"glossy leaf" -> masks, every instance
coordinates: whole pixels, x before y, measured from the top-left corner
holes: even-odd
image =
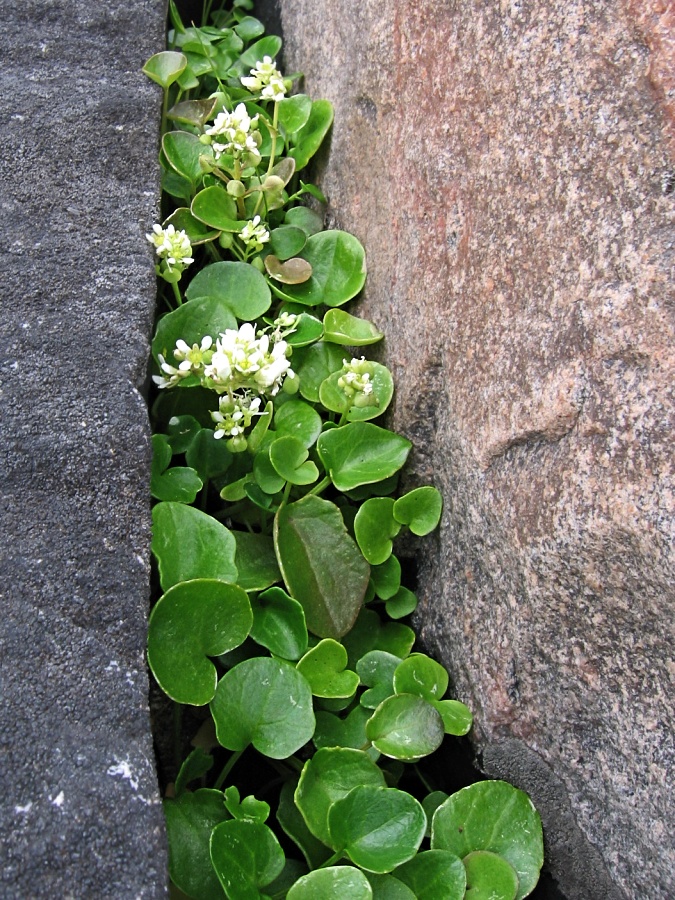
[[[303,347],[312,344],[320,339],[323,333],[323,326],[320,320],[306,313],[302,313],[296,321],[295,331],[288,335],[286,338],[287,343],[296,348]]]
[[[353,708],[344,719],[328,711],[320,711],[316,713],[316,728],[313,740],[317,748],[326,747],[344,747],[362,750],[369,744],[365,732],[365,725],[371,714],[368,710],[359,705]],[[372,753],[367,751],[368,755],[372,757]]]
[[[401,659],[393,654],[377,650],[372,650],[359,659],[356,665],[356,670],[363,684],[370,688],[360,696],[360,703],[363,708],[374,710],[386,699],[394,694],[393,677],[397,667],[401,663]]]
[[[236,546],[234,538],[227,528],[212,517],[192,507],[179,503],[163,502],[156,505],[153,510],[153,533],[152,550],[158,561],[161,586],[163,591],[180,582],[201,578],[208,578],[233,583],[237,581],[237,572],[234,560]]]
[[[229,750],[241,750],[251,744],[261,753],[275,759],[283,759],[293,754],[312,737],[315,725],[311,691],[307,681],[289,664],[268,658],[259,657],[238,663],[221,678],[211,705],[218,741]]]
[[[246,16],[240,20],[238,24],[234,26],[234,30],[237,34],[244,42],[248,42],[264,34],[264,26],[257,18],[250,16]]]
[[[213,185],[199,192],[193,199],[190,210],[193,216],[207,225],[220,231],[231,233],[239,233],[245,225],[245,221],[238,221],[235,201],[222,186]]]
[[[448,851],[430,850],[419,853],[411,860],[394,870],[394,875],[412,889],[417,900],[464,900],[467,879],[464,866],[459,858]],[[469,896],[474,900],[473,891]]]
[[[237,584],[247,591],[256,591],[263,590],[281,580],[281,574],[277,564],[272,537],[263,534],[238,531],[231,532],[236,540],[235,563],[238,571]]]
[[[195,437],[186,451],[186,460],[197,472],[203,481],[222,475],[226,472],[232,463],[233,455],[222,440],[216,440],[213,430],[209,429],[201,429]]]
[[[171,223],[177,231],[184,231],[187,235],[190,241],[193,246],[199,245],[214,239],[219,235],[219,230],[210,228],[193,216],[187,207],[180,207],[173,212],[163,223],[164,228]]]
[[[295,159],[298,171],[304,169],[309,161],[321,145],[333,121],[333,108],[329,100],[318,100],[312,102],[312,108],[307,122],[296,138],[296,145],[290,150],[289,155]]]
[[[302,256],[312,266],[312,274],[309,280],[303,284],[289,285],[286,291],[295,301],[307,306],[315,306],[322,304],[329,306],[340,306],[358,294],[365,281],[366,273],[365,252],[359,241],[353,236],[345,232],[334,230],[328,230],[314,235],[308,238]]]
[[[344,352],[340,347],[320,341],[299,351],[294,351],[293,358],[293,368],[300,380],[300,393],[305,399],[315,403],[319,401],[319,390],[322,383],[332,373],[342,369]]]
[[[384,563],[391,555],[393,547],[392,540],[398,533],[401,526],[393,517],[394,500],[390,498],[371,498],[361,505],[356,515],[354,523],[354,533],[360,549],[367,561],[374,566]]]
[[[185,789],[190,782],[202,777],[212,769],[214,760],[210,753],[205,752],[201,747],[196,747],[186,758],[183,762],[175,781],[174,790],[174,795],[177,799],[184,793]]]
[[[298,257],[288,258],[284,261],[272,254],[265,257],[264,264],[267,272],[270,277],[276,281],[286,285],[297,285],[307,282],[310,278],[312,274],[312,269],[310,264],[304,259]]]
[[[184,793],[176,799],[168,799],[163,802],[169,849],[169,872],[172,882],[189,897],[204,900],[223,900],[223,890],[211,863],[209,842],[211,833],[216,826],[229,819],[230,815],[224,805],[223,795],[219,790],[201,789],[193,793]]]
[[[445,668],[434,660],[424,654],[414,653],[401,662],[394,673],[393,683],[396,694],[416,694],[429,701],[440,700],[446,692],[449,684],[449,676]]]
[[[253,622],[251,607],[246,593],[238,586],[211,579],[197,579],[176,584],[163,595],[152,610],[148,626],[148,663],[162,690],[176,702],[198,706],[207,704],[214,697],[217,681],[216,668],[209,658],[225,653],[240,645],[247,637]]]
[[[349,630],[358,615],[369,580],[369,567],[345,527],[340,511],[334,504],[313,495],[308,495],[295,503],[280,508],[275,518],[274,535],[276,552],[282,574],[289,593],[303,605],[309,630],[320,637],[339,638]]]
[[[367,873],[367,877],[373,891],[373,900],[416,900],[415,894],[410,889],[410,888],[391,874],[378,875],[373,873]]]
[[[275,656],[294,661],[300,659],[307,649],[308,637],[304,613],[301,605],[280,588],[272,587],[251,601],[253,613],[253,625],[250,636],[259,644],[269,649]]]
[[[471,729],[473,722],[473,717],[469,708],[459,701],[449,699],[445,700],[432,701],[432,704],[439,713],[443,721],[445,732],[455,736],[462,736],[467,734]]]
[[[516,900],[519,889],[519,879],[516,871],[506,859],[494,853],[484,850],[479,850],[468,854],[463,861],[466,874],[467,889],[470,893],[471,900]]]
[[[159,500],[173,501],[191,504],[202,487],[202,482],[194,468],[180,467],[167,468],[171,462],[172,453],[168,438],[160,433],[152,436],[153,454],[150,488],[152,496]]]
[[[388,600],[396,595],[401,585],[401,566],[397,558],[392,554],[384,563],[371,567],[371,577],[374,587],[376,595],[383,600]]]
[[[347,653],[343,645],[332,639],[324,639],[308,651],[297,664],[297,668],[310,684],[314,696],[328,698],[347,698],[353,696],[359,684],[359,676],[353,671],[346,669],[347,663]]]
[[[226,305],[238,319],[250,321],[256,319],[265,313],[271,304],[271,294],[262,274],[249,264],[240,262],[218,262],[205,267],[193,278],[186,291],[186,297],[191,301],[195,298],[207,296],[216,298]]]
[[[190,415],[185,415],[181,416],[175,416],[170,419],[167,425],[167,439],[173,453],[178,454],[185,453],[188,448],[202,427],[196,418]]]
[[[381,770],[366,753],[360,750],[333,747],[320,749],[305,763],[295,795],[295,801],[311,832],[326,845],[338,849],[331,840],[328,825],[329,811],[334,804],[345,797],[357,786],[368,785],[379,788],[385,786],[384,776]]]
[[[427,816],[428,823],[427,828],[427,837],[430,837],[431,833],[431,824],[433,816],[437,808],[447,799],[449,795],[442,791],[433,791],[423,798],[422,803],[424,809]]]
[[[341,491],[350,490],[361,485],[380,481],[394,474],[404,465],[412,444],[405,438],[367,422],[356,422],[324,432],[317,441],[317,448],[322,462],[336,487]]]
[[[272,466],[284,480],[295,485],[309,485],[318,480],[319,471],[315,463],[308,459],[308,451],[303,441],[296,437],[286,434],[277,438],[270,444],[269,455]]]
[[[416,595],[411,591],[402,585],[394,596],[387,600],[385,606],[388,615],[393,619],[399,619],[411,614],[417,608],[418,602]]]
[[[271,496],[281,491],[285,484],[285,478],[279,474],[272,464],[270,457],[270,445],[268,444],[262,447],[255,456],[253,471],[256,483],[262,491]]]
[[[307,237],[302,229],[291,225],[283,225],[274,229],[270,233],[269,246],[273,254],[280,260],[286,260],[297,255],[303,248],[306,242]]]
[[[414,534],[422,536],[428,534],[436,528],[439,522],[442,511],[442,498],[437,489],[431,486],[424,486],[411,491],[396,501],[394,509],[394,517],[402,524],[407,525]]]
[[[288,97],[280,101],[278,105],[278,115],[279,123],[286,131],[290,133],[298,131],[306,125],[310,115],[312,107],[312,103],[311,98],[303,94],[298,94],[291,97]]]
[[[187,66],[187,59],[183,53],[172,51],[163,51],[152,56],[143,67],[142,71],[152,80],[165,89],[175,82]]]
[[[169,109],[167,113],[167,118],[180,123],[194,126],[199,128],[203,127],[208,120],[212,118],[218,101],[216,97],[211,97],[204,99],[183,101],[176,104]]]
[[[300,849],[310,868],[318,868],[330,858],[332,852],[312,834],[294,801],[294,793],[298,782],[286,781],[281,791],[277,815],[277,820],[282,829],[294,842]]]
[[[347,900],[372,900],[373,896],[372,890],[366,877],[360,870],[350,866],[340,865],[323,868],[313,871],[302,877],[293,885],[286,896],[286,900]]]
[[[299,206],[287,210],[284,221],[288,224],[297,226],[303,230],[308,237],[323,230],[323,218],[315,211],[303,206]]]
[[[394,386],[391,374],[386,367],[371,361],[369,365],[371,380],[372,391],[369,395],[359,394],[351,399],[339,385],[340,380],[343,376],[342,371],[334,373],[323,382],[320,388],[319,397],[321,402],[327,409],[341,413],[346,413],[346,419],[350,422],[371,420],[380,416],[386,411],[393,397]]]
[[[363,346],[373,344],[381,340],[385,336],[371,322],[351,315],[340,309],[329,309],[325,314],[323,322],[326,341],[349,346]]]
[[[155,360],[160,353],[170,365],[176,366],[179,361],[175,359],[174,352],[177,340],[182,339],[190,346],[201,343],[203,337],[209,335],[215,340],[219,334],[229,328],[236,328],[237,324],[231,309],[223,299],[213,296],[205,296],[184,304],[166,315],[159,321],[152,344],[152,350]],[[215,402],[212,408],[217,408]]]
[[[213,162],[213,152],[211,148],[200,142],[197,136],[189,132],[181,131],[174,131],[164,134],[162,141],[162,148],[166,159],[170,166],[180,175],[188,180],[195,186],[202,178],[205,171],[200,161],[203,156],[207,162]]]
[[[332,805],[328,814],[328,825],[332,845],[338,850],[344,851],[355,864],[369,871],[381,874],[389,872],[410,859],[415,855],[424,836],[426,827],[426,817],[420,803],[409,794],[396,789],[362,785],[355,788],[345,797]]]
[[[444,735],[443,723],[440,715],[433,706],[419,696],[411,694],[401,694],[385,699],[376,710],[366,726],[366,733],[375,748],[384,755],[407,762],[413,762],[433,752],[441,745]]]
[[[270,806],[266,802],[258,800],[252,794],[241,800],[239,791],[236,786],[230,786],[224,792],[224,800],[226,808],[230,812],[234,819],[254,821],[263,824],[267,821],[270,813]]]
[[[376,611],[369,609],[362,609],[352,630],[344,636],[342,642],[348,651],[349,660],[352,667],[368,652],[372,650],[381,650],[403,659],[410,653],[415,641],[415,632],[407,626],[396,622],[382,622]]]
[[[475,850],[488,850],[505,858],[517,872],[519,883],[517,900],[521,900],[530,894],[536,885],[543,862],[543,838],[540,818],[528,795],[504,781],[485,781],[468,786],[455,793],[438,808],[433,818],[431,843],[432,849],[446,849],[463,858]]]
[[[235,819],[218,824],[212,832],[210,840],[210,853],[212,864],[229,900],[249,900],[253,897],[259,896],[258,889],[264,887],[280,874],[284,866],[284,855],[276,837],[267,825],[243,819]]]
[[[278,435],[290,435],[301,441],[304,447],[309,448],[315,443],[322,430],[322,419],[312,406],[300,400],[290,400],[277,409],[274,416],[274,426]]]
[[[240,74],[249,74],[249,70],[255,67],[265,56],[269,56],[274,60],[280,51],[282,44],[281,38],[275,35],[269,35],[262,38],[252,45],[242,54],[237,63],[237,68]]]

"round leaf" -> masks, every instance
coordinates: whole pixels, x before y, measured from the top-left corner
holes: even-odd
[[[455,793],[438,808],[433,818],[431,843],[432,849],[445,849],[463,858],[475,850],[488,850],[505,858],[517,872],[519,884],[516,900],[526,897],[535,888],[543,861],[543,837],[540,817],[526,793],[503,781],[485,781],[468,786]]]
[[[333,866],[315,870],[300,878],[296,882],[287,893],[286,900],[347,900],[372,900],[373,894],[368,880],[360,870],[349,866]]]
[[[272,464],[270,458],[270,448],[267,444],[259,450],[254,459],[253,473],[257,484],[263,492],[271,496],[282,490],[285,484],[285,479],[277,471]]]
[[[464,900],[467,879],[464,866],[458,857],[448,851],[430,850],[418,854],[412,859],[395,870],[394,875],[412,889],[417,900]],[[470,893],[471,900],[475,900],[473,893]]]
[[[309,118],[311,112],[312,104],[311,98],[306,95],[298,94],[291,97],[281,100],[278,105],[278,115],[279,123],[290,133],[298,131],[305,126]]]
[[[248,900],[259,895],[257,889],[266,886],[280,874],[284,866],[284,854],[275,835],[267,825],[243,819],[237,819],[224,822],[214,828],[210,840],[210,855],[213,866],[229,900]]]
[[[453,700],[438,700],[431,703],[439,713],[443,721],[445,732],[455,736],[463,736],[469,732],[473,723],[473,717],[469,708],[459,701]]]
[[[333,307],[342,305],[359,293],[365,281],[366,274],[365,253],[361,244],[354,236],[342,231],[330,230],[321,232],[309,237],[303,251],[303,258],[312,266],[312,274],[309,280],[302,284],[288,285],[287,292],[295,302],[308,306],[315,306],[322,304]]]
[[[394,520],[393,513],[394,500],[390,498],[371,498],[361,505],[357,513],[354,522],[354,531],[357,542],[366,560],[372,565],[379,565],[385,562],[391,555],[393,547],[392,540],[398,533],[401,526]]]
[[[159,500],[173,501],[187,503],[192,503],[202,487],[202,482],[194,468],[178,467],[167,468],[171,459],[172,453],[167,436],[160,434],[156,434],[152,436],[153,452],[150,487],[152,496]]]
[[[213,766],[214,761],[213,757],[202,748],[198,746],[186,757],[181,766],[174,785],[175,797],[179,797],[185,790],[188,784],[192,781],[200,778],[210,771]]]
[[[374,610],[366,608],[361,611],[355,624],[349,633],[344,636],[342,642],[348,651],[350,664],[353,668],[361,658],[371,650],[381,650],[392,654],[400,659],[405,658],[410,652],[416,639],[415,632],[410,628],[397,622],[382,622],[378,614]]]
[[[182,53],[171,51],[163,51],[152,56],[143,67],[142,71],[155,82],[165,89],[175,82],[187,66],[187,57]]]
[[[385,336],[371,322],[351,315],[340,309],[329,309],[325,314],[323,322],[326,341],[349,346],[361,346],[373,344],[381,340]]]
[[[294,800],[294,792],[298,782],[286,781],[283,786],[280,795],[277,813],[277,821],[286,834],[293,840],[302,852],[310,868],[318,868],[330,858],[332,851],[319,841],[310,831]]]
[[[368,871],[381,874],[389,872],[410,859],[416,854],[425,833],[426,817],[421,804],[409,794],[395,789],[362,785],[353,789],[345,798],[334,803],[328,813],[329,832],[332,844],[336,849],[345,852],[355,864]]]
[[[393,597],[389,598],[386,602],[385,607],[388,615],[393,619],[399,619],[411,614],[416,609],[418,601],[416,595],[411,591],[403,586],[401,586]]]
[[[209,845],[211,832],[218,824],[229,819],[230,815],[224,805],[222,792],[216,790],[200,789],[193,793],[183,793],[178,799],[166,799],[163,805],[165,814],[169,852],[169,872],[172,882],[189,897],[198,897],[204,900],[223,900],[223,891],[211,863]]]
[[[276,410],[274,418],[274,424],[276,431],[279,435],[291,435],[302,442],[305,448],[309,448],[314,444],[321,432],[322,426],[322,419],[312,406],[300,400],[290,400]]]
[[[191,301],[195,298],[208,296],[217,298],[230,308],[238,319],[252,321],[265,313],[271,304],[271,293],[262,274],[249,264],[240,262],[218,262],[205,267],[193,278],[186,291],[186,297]]]
[[[168,119],[184,124],[195,126],[201,128],[213,115],[218,101],[216,97],[210,97],[206,99],[182,101],[171,107],[167,114]]]
[[[211,579],[197,579],[177,584],[168,590],[156,604],[150,616],[148,628],[148,662],[162,690],[176,702],[198,706],[207,704],[214,697],[217,681],[216,668],[209,658],[229,651],[240,645],[247,637],[254,621],[248,597],[242,589],[234,585]]]
[[[431,486],[424,486],[411,491],[396,501],[394,509],[394,516],[398,522],[408,526],[414,534],[422,536],[428,534],[436,528],[439,522],[442,511],[442,497],[438,490]]]
[[[395,556],[391,555],[385,562],[379,565],[371,567],[371,579],[377,596],[383,600],[388,600],[396,595],[401,585],[401,566],[398,560]]]
[[[324,432],[317,441],[318,453],[325,468],[338,490],[347,491],[364,484],[373,483],[383,480],[398,471],[404,464],[412,445],[407,439],[367,422],[356,422]]]
[[[274,587],[262,593],[252,602],[253,616],[253,625],[250,636],[259,644],[269,649],[274,655],[290,660],[298,660],[307,649],[308,637],[304,613],[300,604],[285,593],[281,588]]]
[[[181,338],[190,346],[196,343],[200,344],[203,337],[209,335],[215,340],[222,331],[237,328],[236,320],[230,307],[220,298],[212,296],[204,296],[184,304],[160,319],[152,345],[152,350],[155,360],[160,353],[170,365],[177,365],[179,361],[174,358],[175,343]]]
[[[295,331],[290,334],[286,337],[286,342],[296,348],[303,347],[314,343],[320,339],[323,333],[323,326],[320,320],[306,313],[302,313],[296,321]]]
[[[272,538],[266,535],[239,531],[232,531],[236,541],[235,563],[238,571],[237,584],[247,591],[257,591],[262,590],[281,580],[281,575],[277,562]]]
[[[283,759],[293,754],[312,737],[315,725],[311,691],[307,681],[289,664],[268,658],[258,657],[240,663],[231,669],[221,678],[211,705],[218,741],[229,750],[242,750],[251,743],[260,753],[275,759]]]
[[[183,131],[173,131],[165,134],[162,140],[162,148],[166,159],[170,166],[180,175],[189,180],[192,184],[196,184],[204,176],[204,170],[201,165],[200,158],[204,157],[208,160],[213,160],[213,150],[201,143],[196,135]]]
[[[286,224],[294,225],[302,229],[308,237],[323,230],[323,218],[313,210],[303,206],[299,206],[291,209],[287,210],[284,220]]]
[[[469,854],[464,858],[463,863],[466,873],[466,888],[470,892],[471,900],[516,900],[519,888],[519,880],[516,871],[506,859],[490,851],[480,850]]]
[[[245,221],[238,221],[236,204],[234,199],[228,194],[224,188],[217,185],[213,185],[199,192],[194,198],[191,205],[191,212],[193,216],[205,224],[220,231],[231,233],[239,233],[245,225]]]
[[[358,705],[343,719],[330,712],[322,711],[316,713],[316,728],[313,740],[317,748],[328,747],[343,747],[357,749],[363,749],[368,743],[365,732],[365,726],[371,712]],[[369,750],[368,755],[373,756]]]
[[[269,245],[272,251],[279,260],[286,260],[297,255],[302,250],[306,243],[307,237],[304,231],[296,226],[288,225],[284,225],[274,229],[270,233]]]
[[[313,102],[308,121],[296,136],[295,145],[290,152],[290,156],[295,159],[298,171],[303,169],[321,145],[333,121],[333,108],[329,101],[322,99]]]
[[[423,698],[410,694],[400,694],[386,699],[378,707],[366,726],[366,733],[375,748],[384,755],[407,762],[413,762],[433,752],[441,745],[444,735],[443,722],[438,712]]]
[[[293,368],[300,380],[300,393],[305,399],[315,403],[319,401],[319,390],[322,383],[332,373],[342,369],[344,353],[338,346],[320,341],[293,353]]]
[[[440,700],[447,690],[449,682],[449,675],[444,667],[424,654],[416,653],[411,655],[399,664],[394,674],[393,681],[394,689],[397,694],[416,694],[429,701]]]
[[[331,639],[324,639],[306,653],[297,665],[297,669],[308,680],[314,696],[329,698],[345,698],[353,696],[359,684],[359,677],[356,673],[346,669],[347,663],[347,652],[341,644]]]
[[[202,244],[217,237],[220,231],[211,229],[202,222],[195,218],[187,207],[180,207],[173,212],[163,223],[164,228],[172,223],[177,231],[185,231],[190,241],[193,246]]]
[[[382,651],[374,650],[365,654],[356,664],[356,670],[363,684],[370,688],[361,695],[360,700],[361,706],[370,709],[375,709],[386,699],[394,694],[393,675],[401,660],[398,656]]]
[[[152,550],[158,561],[161,586],[165,590],[177,583],[199,578],[209,578],[236,584],[237,572],[234,560],[236,546],[234,538],[227,528],[212,517],[194,508],[181,503],[164,502],[156,505],[153,510],[153,533]]]
[[[307,282],[311,276],[312,272],[311,265],[304,259],[297,257],[287,259],[283,261],[271,253],[270,255],[266,256],[264,262],[266,270],[269,276],[276,281],[288,285],[295,285]]]
[[[368,873],[367,877],[373,891],[373,900],[416,900],[415,894],[401,881],[389,874],[379,875]]]
[[[307,485],[316,481],[320,475],[315,463],[308,459],[308,450],[300,439],[288,434],[279,437],[272,442],[269,448],[269,455],[271,463],[276,472],[286,481],[296,485]]]

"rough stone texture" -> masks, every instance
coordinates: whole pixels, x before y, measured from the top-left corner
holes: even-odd
[[[309,94],[331,98],[337,110],[331,153],[317,174],[330,199],[329,219],[360,236],[368,251],[370,275],[360,313],[387,327],[386,357],[399,386],[392,423],[417,442],[409,482],[435,481],[447,502],[438,544],[422,562],[422,635],[451,668],[458,694],[476,711],[475,741],[486,768],[530,790],[543,811],[552,873],[569,899],[673,897],[673,586],[673,218],[675,159],[669,153],[673,116],[673,3],[522,0],[411,0],[316,3],[306,0],[281,0],[287,70],[304,70]]]
[[[0,506],[2,517],[0,556],[2,706],[0,714],[0,895],[4,898],[152,898],[165,896],[166,855],[150,733],[144,653],[149,575],[149,433],[143,388],[156,289],[152,260],[144,238],[157,212],[158,172],[152,161],[157,151],[159,93],[139,71],[147,58],[163,46],[165,8],[158,0],[93,3],[82,0],[30,0],[17,4],[2,2],[0,131],[2,146],[3,315],[0,324]]]

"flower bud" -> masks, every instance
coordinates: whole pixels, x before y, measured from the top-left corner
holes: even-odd
[[[217,240],[222,249],[228,249],[232,246],[234,237],[232,233],[226,232],[222,232]]]
[[[264,270],[264,265],[263,261],[259,255],[250,260],[250,264],[255,268],[262,273]]]
[[[233,197],[238,198],[243,197],[246,191],[246,186],[240,181],[236,180],[232,180],[227,183],[226,189],[228,194]]]

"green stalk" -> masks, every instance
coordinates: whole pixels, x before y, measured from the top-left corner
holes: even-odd
[[[178,306],[181,306],[183,301],[181,295],[177,282],[172,281],[171,284],[174,296],[177,302]]]
[[[244,752],[244,749],[233,753],[221,771],[214,785],[214,789],[220,790],[230,772],[241,756]]]

